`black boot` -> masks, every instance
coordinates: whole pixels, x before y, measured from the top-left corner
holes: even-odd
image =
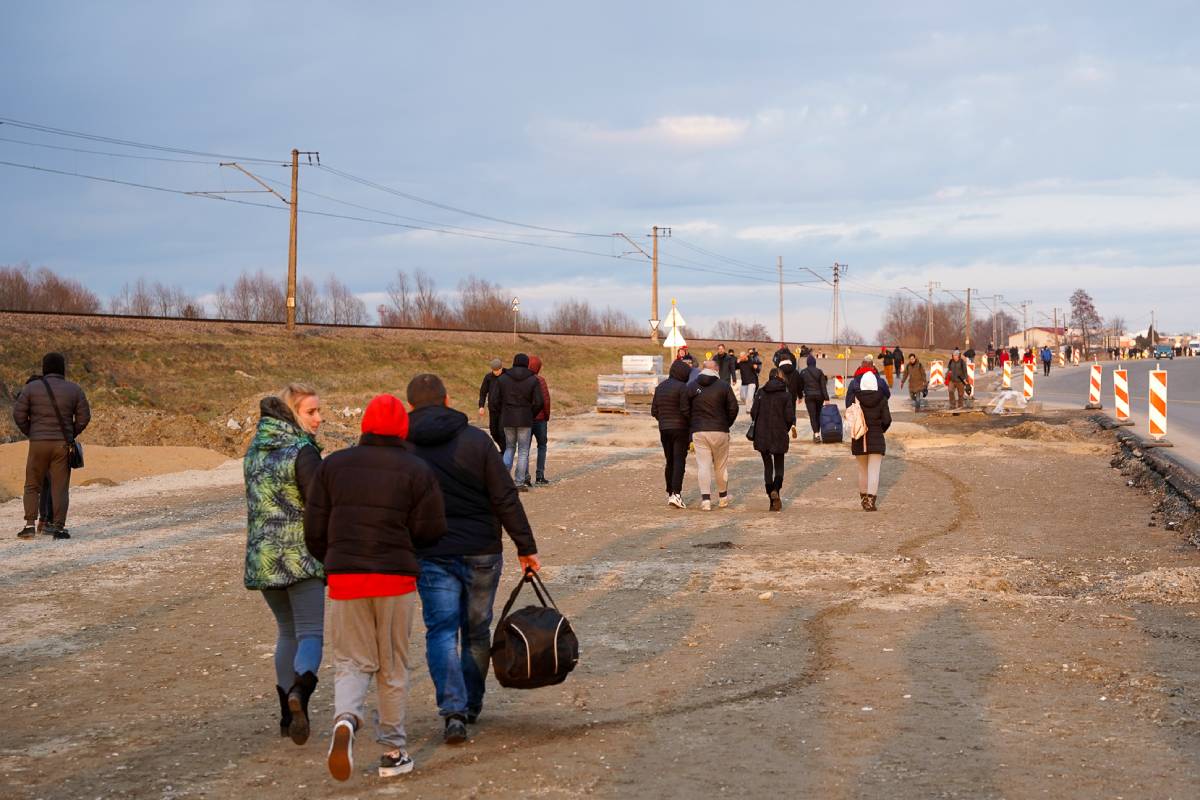
[[[289,734],[296,745],[304,745],[309,737],[310,729],[308,717],[308,708],[309,702],[318,682],[317,676],[311,672],[306,672],[302,675],[298,675],[287,696],[287,701],[292,717],[289,729]]]
[[[279,686],[276,687],[280,706],[280,717],[279,724],[281,737],[288,737],[290,734],[290,727],[292,720],[292,714],[288,702],[288,694],[286,690]]]

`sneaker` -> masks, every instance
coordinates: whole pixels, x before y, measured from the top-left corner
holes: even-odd
[[[712,511],[711,501],[707,499],[703,499],[701,502],[701,511]]]
[[[26,525],[17,533],[17,538],[24,539],[32,539],[37,537],[37,530],[35,526],[31,525]]]
[[[819,444],[820,444],[822,440],[821,437],[820,433],[814,433],[813,436],[813,442]]]
[[[355,733],[355,725],[351,720],[341,719],[334,725],[327,761],[330,774],[335,780],[346,781],[351,777],[353,770],[353,741]]]
[[[408,754],[400,750],[393,750],[381,756],[379,762],[378,773],[380,777],[393,777],[411,772],[414,767],[414,762]]]
[[[480,715],[482,711],[468,711],[467,715],[466,720],[469,725],[473,725],[477,723]]]
[[[467,741],[468,735],[464,716],[452,715],[446,718],[443,739],[444,743],[453,745],[460,744]]]
[[[718,503],[718,508],[726,508],[730,505],[731,499],[727,494],[726,496],[720,497]]]
[[[686,507],[679,494],[672,494],[668,496],[668,505],[680,509],[685,509]]]
[[[541,485],[548,485],[552,483],[543,476],[539,476],[536,480],[536,484]]]
[[[52,536],[53,539],[58,540],[71,539],[69,532],[65,527],[53,525],[47,525],[45,529],[45,534]]]

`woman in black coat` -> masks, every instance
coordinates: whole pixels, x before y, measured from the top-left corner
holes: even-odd
[[[866,372],[860,378],[855,398],[863,413],[867,429],[865,436],[851,441],[851,451],[857,460],[859,488],[862,506],[865,511],[877,511],[876,503],[880,471],[883,457],[886,451],[885,433],[891,425],[891,417],[887,398],[879,389],[879,380],[874,372]]]
[[[754,427],[753,444],[763,459],[765,485],[770,501],[769,510],[782,511],[780,495],[784,472],[784,454],[789,450],[789,433],[796,421],[795,401],[787,385],[780,377],[778,369],[772,369],[767,383],[757,392],[750,412]]]

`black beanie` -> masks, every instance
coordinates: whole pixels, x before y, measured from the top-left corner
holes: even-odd
[[[43,356],[42,363],[42,375],[56,374],[65,376],[65,358],[61,353],[51,352]]]
[[[529,358],[527,354],[519,353],[514,356],[513,363],[513,367],[529,367]]]

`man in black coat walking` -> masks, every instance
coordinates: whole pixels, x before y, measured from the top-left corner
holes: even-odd
[[[658,422],[665,459],[664,475],[668,505],[680,509],[686,507],[681,497],[688,447],[691,440],[689,419],[684,412],[682,401],[687,390],[690,373],[690,367],[680,359],[670,365],[667,379],[656,387],[651,406],[651,414]]]
[[[481,419],[487,408],[489,416],[489,427],[490,435],[500,450],[505,450],[506,443],[503,429],[501,425],[500,410],[498,406],[492,406],[490,400],[492,387],[504,372],[500,358],[494,358],[490,363],[490,370],[484,377],[479,389],[478,412]]]
[[[821,439],[820,430],[820,413],[823,406],[829,399],[827,376],[818,368],[815,356],[809,355],[806,359],[806,366],[800,373],[800,379],[805,406],[809,417],[810,425],[814,442],[820,443]]]
[[[504,466],[510,470],[516,465],[515,474],[522,479],[521,490],[531,488],[527,479],[529,454],[534,418],[543,406],[543,395],[536,375],[529,367],[529,356],[520,352],[514,356],[513,365],[499,377],[490,390],[490,400],[493,405],[498,406],[505,437]]]
[[[789,432],[796,424],[796,406],[776,369],[772,370],[768,381],[756,395],[750,413],[754,430],[754,449],[760,453],[763,462],[765,487],[769,498],[769,511],[782,511],[780,494],[784,473],[784,459],[789,447]]]
[[[737,399],[728,383],[719,379],[714,361],[705,361],[695,386],[684,393],[681,399],[681,412],[688,418],[698,466],[698,479],[701,496],[701,510],[711,510],[710,486],[715,475],[719,496],[719,508],[729,506],[728,487],[729,430],[736,419],[739,409]]]
[[[426,629],[426,659],[435,687],[439,713],[444,721],[444,741],[455,745],[467,740],[466,724],[474,724],[481,712],[490,657],[490,632],[495,596],[503,565],[502,527],[516,546],[520,568],[541,569],[535,539],[515,486],[499,454],[483,432],[470,426],[466,415],[446,406],[448,392],[438,376],[426,373],[413,378],[406,390],[411,408],[408,440],[414,447],[414,453],[430,467],[441,489],[447,526],[446,534],[435,543],[417,550],[421,569],[417,585]]]

